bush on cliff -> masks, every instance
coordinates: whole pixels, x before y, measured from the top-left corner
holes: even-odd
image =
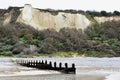
[[[49,54],[59,52],[77,52],[80,54],[92,55],[93,54],[97,56],[104,56],[105,54],[111,56],[120,56],[120,22],[113,21],[111,22],[106,22],[102,24],[98,25],[98,24],[93,25],[87,28],[84,33],[80,30],[75,29],[65,28],[62,29],[58,32],[52,29],[42,30],[44,31],[38,31],[29,26],[23,24],[19,24],[17,23],[11,24],[7,27],[4,27],[0,26],[0,55],[10,55],[8,56],[15,54],[32,54],[36,53],[38,54],[45,53]],[[31,45],[35,46],[35,50],[30,50],[32,49]]]

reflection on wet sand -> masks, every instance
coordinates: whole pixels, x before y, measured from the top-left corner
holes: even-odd
[[[104,76],[92,75],[77,75],[63,74],[56,74],[58,75],[54,74],[51,74],[47,75],[43,75],[29,76],[25,76],[19,77],[21,76],[17,77],[19,76],[13,77],[1,77],[0,80],[103,80],[106,78]]]
[[[119,68],[120,64],[120,59],[119,57],[115,58],[93,58],[87,57],[89,58],[84,58],[80,57],[82,58],[27,58],[30,59],[36,59],[40,60],[38,59],[46,60],[46,59],[54,62],[55,61],[59,63],[59,62],[66,63],[66,62],[70,64],[71,66],[71,63],[75,63],[77,68],[76,73],[77,73],[76,75],[64,74],[59,73],[54,71],[46,70],[38,70],[31,68],[23,67],[19,65],[16,65],[15,62],[16,59],[14,58],[1,58],[0,61],[0,80],[120,80],[120,66]]]

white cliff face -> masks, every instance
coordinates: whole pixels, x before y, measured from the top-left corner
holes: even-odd
[[[20,9],[21,12],[17,19],[17,22],[22,23],[29,25],[34,28],[38,30],[50,29],[54,29],[58,31],[62,28],[68,27],[69,28],[83,29],[82,30],[83,32],[85,28],[86,29],[89,26],[93,24],[94,22],[93,23],[91,19],[91,22],[86,16],[86,15],[76,13],[76,14],[61,12],[55,12],[45,11],[41,10],[43,11],[33,8],[32,7],[32,6],[28,4],[27,4],[23,7],[25,8]],[[109,17],[93,17],[94,19],[95,22],[96,20],[99,24],[102,23],[103,23],[107,21],[113,21],[111,20],[118,21],[120,20],[120,16],[111,16]],[[10,22],[12,18],[13,12],[13,11],[8,12],[10,13],[6,13],[5,19],[3,23],[3,26],[7,26]],[[54,13],[56,14],[53,14]]]
[[[112,20],[117,21],[119,21],[120,20],[120,16],[113,16],[109,17],[94,17],[95,20],[99,23],[103,23],[107,21],[114,21]]]
[[[33,12],[32,14],[33,10],[31,5],[25,5],[27,6],[23,8],[22,13],[22,17],[23,21],[27,22],[28,24],[30,20],[31,21],[33,16]]]
[[[6,13],[5,15],[6,19],[4,20],[3,25],[5,28],[8,24],[9,26],[9,24],[11,20],[11,15],[8,14],[10,13]]]
[[[13,11],[12,9],[9,13],[5,13],[4,15],[5,19],[3,22],[3,26],[5,27],[9,25],[12,18]]]
[[[33,27],[36,29],[41,30],[45,29],[52,28],[58,31],[62,28],[66,27],[79,29],[81,28],[83,30],[88,27],[91,23],[86,17],[85,15],[80,14],[76,14],[68,13],[60,12],[56,15],[53,15],[49,12],[45,12],[32,8],[32,6],[30,5],[25,5],[23,9],[21,9],[21,13],[18,18],[17,21],[17,22],[24,23]]]

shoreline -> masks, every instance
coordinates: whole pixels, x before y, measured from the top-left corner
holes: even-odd
[[[11,77],[24,76],[32,76],[43,75],[56,74],[60,74],[60,72],[55,71],[57,72],[53,71],[47,70],[49,71],[45,70],[33,70],[31,71],[23,71],[10,73],[4,74],[0,74],[0,77]]]
[[[29,77],[34,76],[32,77],[38,76],[38,78],[39,78],[43,76],[47,76],[49,77],[54,76],[59,77],[61,76],[66,77],[70,75],[72,78],[76,77],[74,78],[80,77],[81,80],[120,80],[120,71],[119,73],[120,69],[118,68],[119,66],[120,58],[100,58],[84,57],[78,57],[80,58],[76,57],[78,58],[0,58],[0,78],[6,78],[5,80],[10,80],[8,79],[7,78],[11,77],[15,78],[16,77],[18,78],[22,76],[23,77],[27,77],[25,78]],[[53,62],[55,61],[59,63],[59,62],[63,62],[63,63],[67,62],[70,63],[75,62],[77,65],[77,70],[76,75],[67,74],[63,74],[59,72],[50,70],[40,70],[33,68],[24,67],[17,64],[15,62],[16,59],[29,59],[27,60],[34,59],[32,60],[38,59],[42,60],[42,59],[50,61],[52,60]],[[44,78],[45,78],[47,77],[42,77]],[[50,79],[45,79],[48,80]],[[14,78],[13,80],[15,80]],[[22,80],[24,80],[23,78]],[[58,78],[57,80],[59,80]],[[63,80],[65,80],[64,78]]]
[[[49,70],[40,70],[39,68],[39,70],[35,68],[32,68],[21,66],[15,63],[15,60],[17,59],[9,58],[3,58],[1,59],[0,57],[0,77],[4,76],[8,77],[6,76],[20,76],[33,75],[37,75],[50,74],[60,74],[60,72]]]
[[[99,75],[100,76],[96,75],[83,75],[85,74],[77,75],[63,74],[49,74],[45,75],[33,75],[29,76],[31,75],[28,75],[24,76],[26,75],[22,76],[8,76],[6,77],[4,76],[5,77],[1,77],[0,76],[1,80],[10,80],[8,79],[12,80],[16,80],[14,79],[21,80],[34,80],[32,79],[37,80],[39,80],[37,79],[42,80],[54,80],[52,79],[59,80],[80,80],[78,79],[83,80],[105,80],[105,76],[101,75],[103,76]]]

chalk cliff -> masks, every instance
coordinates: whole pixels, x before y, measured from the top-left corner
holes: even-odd
[[[112,16],[110,17],[94,17],[95,20],[99,23],[103,23],[107,21],[114,21],[112,20],[116,21],[120,21],[120,16]]]
[[[45,29],[52,28],[58,31],[62,28],[66,27],[79,29],[80,28],[83,30],[88,26],[91,24],[89,20],[85,15],[79,14],[66,13],[62,12],[58,12],[58,14],[54,15],[49,12],[44,12],[40,10],[34,8],[33,9],[31,5],[25,5],[24,8],[21,9],[21,13],[18,18],[17,21],[17,22],[24,23],[33,27],[36,29],[41,30]]]
[[[120,20],[120,16],[114,16],[106,17],[104,16],[100,17],[96,16],[88,17],[92,15],[88,14],[84,13],[84,14],[78,12],[74,13],[76,12],[71,13],[73,12],[57,11],[50,11],[34,8],[29,4],[26,4],[24,7],[20,8],[16,8],[16,10],[20,9],[20,11],[18,11],[19,14],[18,15],[14,17],[16,21],[16,22],[23,23],[27,25],[29,25],[34,28],[38,30],[50,29],[54,29],[58,31],[62,28],[67,28],[65,27],[71,28],[82,29],[84,32],[84,28],[85,29],[89,26],[97,22],[98,24],[103,23],[107,21],[113,21],[111,20],[118,21]],[[5,17],[5,20],[3,22],[3,26],[5,26],[9,24],[10,22],[14,22],[10,20],[14,18],[12,17],[18,13],[16,12],[17,11],[11,10],[11,11],[10,10],[8,14],[7,12],[7,17]]]

